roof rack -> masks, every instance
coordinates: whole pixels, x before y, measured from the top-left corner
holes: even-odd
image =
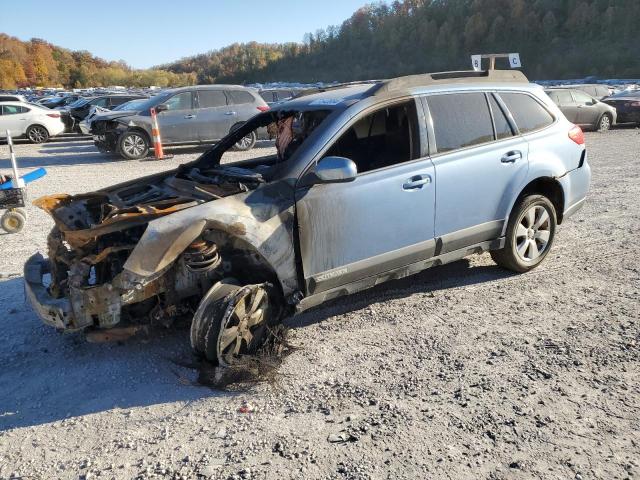
[[[436,73],[412,75],[382,81],[373,85],[367,92],[368,96],[379,95],[392,91],[405,89],[414,87],[455,83],[507,82],[528,83],[528,79],[522,72],[515,70],[494,70],[476,71],[465,71],[443,72]]]

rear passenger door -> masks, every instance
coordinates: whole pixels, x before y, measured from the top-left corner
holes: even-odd
[[[576,123],[583,125],[587,125],[592,126],[597,124],[600,116],[600,108],[591,96],[583,92],[573,89],[572,94],[577,105],[578,114]]]
[[[501,237],[511,201],[525,181],[528,168],[528,144],[525,139],[517,135],[503,107],[492,93],[470,92],[466,93],[436,94],[425,97],[433,141],[430,145],[437,183],[436,196],[435,236],[440,238],[436,255],[457,250],[467,246]]]
[[[571,90],[555,90],[550,92],[550,96],[554,102],[560,109],[567,119],[573,123],[578,123],[578,106],[571,94]]]
[[[219,140],[228,134],[232,123],[233,114],[229,113],[231,110],[228,104],[228,99],[223,90],[212,89],[210,90],[201,90],[197,91],[198,99],[197,120],[198,136],[199,142],[210,142]]]

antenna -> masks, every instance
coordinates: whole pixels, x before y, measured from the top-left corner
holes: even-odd
[[[482,59],[489,59],[489,70],[495,70],[495,60],[498,58],[508,58],[510,68],[521,68],[521,65],[519,53],[506,53],[502,54],[481,54],[471,55],[472,66],[475,71],[482,71]]]

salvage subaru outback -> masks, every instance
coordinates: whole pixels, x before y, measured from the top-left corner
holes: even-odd
[[[331,299],[487,250],[498,264],[518,273],[534,269],[550,252],[557,226],[584,204],[591,176],[581,129],[570,123],[540,87],[529,83],[521,72],[492,70],[419,75],[324,90],[298,98],[257,115],[192,162],[173,170],[82,195],[52,195],[34,202],[52,215],[55,225],[48,239],[49,259],[37,253],[25,265],[26,293],[42,321],[62,331],[124,329],[146,324],[169,325],[179,318],[191,319],[191,343],[195,352],[216,363],[227,364],[260,346],[268,327],[293,314]],[[275,139],[275,154],[230,164],[222,161],[223,154],[249,133],[265,126]]]

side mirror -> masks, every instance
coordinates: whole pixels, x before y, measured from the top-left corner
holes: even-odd
[[[155,107],[156,113],[160,113],[168,110],[168,106],[165,104],[159,104]]]
[[[350,159],[343,157],[329,156],[321,159],[318,163],[314,171],[318,183],[332,183],[349,182],[354,180],[357,174],[357,168],[355,163]]]

